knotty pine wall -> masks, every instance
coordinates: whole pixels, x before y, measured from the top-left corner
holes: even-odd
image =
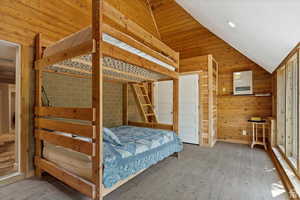
[[[91,24],[91,0],[83,0],[79,1],[71,0],[53,0],[49,1],[39,0],[1,0],[0,7],[0,40],[5,40],[17,43],[22,45],[22,72],[23,70],[22,78],[27,84],[23,85],[22,100],[24,103],[22,110],[27,111],[22,113],[22,119],[26,119],[30,123],[22,124],[22,137],[28,137],[29,143],[29,148],[23,150],[29,153],[29,159],[28,167],[29,171],[33,169],[33,156],[34,152],[33,143],[32,126],[34,94],[34,73],[32,69],[33,65],[34,50],[33,46],[34,38],[37,33],[42,33],[43,38],[54,42]],[[147,0],[108,0],[106,1],[119,10],[129,18],[156,36],[159,37],[153,17],[149,6]]]
[[[45,38],[51,41],[56,41],[91,24],[91,0],[83,0],[79,1],[69,0],[53,0],[49,1],[37,0],[1,0],[0,12],[1,14],[0,27],[0,39],[2,39],[27,45],[32,45],[34,37],[38,32],[42,33]],[[129,18],[156,36],[158,35],[147,0],[132,0],[128,1],[122,0],[105,0],[126,15]]]
[[[271,82],[271,74],[266,71],[233,48],[221,39],[209,31],[195,20],[182,8],[174,0],[150,0],[150,2],[159,32],[163,41],[175,50],[180,52],[181,58],[188,58],[203,55],[212,54],[219,64],[219,84],[218,107],[218,138],[243,143],[247,142],[248,136],[242,136],[241,133],[243,129],[250,131],[247,121],[251,116],[263,116],[261,117],[271,116],[272,112],[272,102],[271,97],[240,97],[232,96],[233,86],[233,77],[232,73],[236,71],[252,70],[254,74],[254,93],[260,93],[271,92],[272,85]]]

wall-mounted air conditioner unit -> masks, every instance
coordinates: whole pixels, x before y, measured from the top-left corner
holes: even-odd
[[[252,81],[253,83],[252,75],[252,71],[244,71],[240,72],[234,72],[233,75],[233,91],[234,95],[248,95],[253,94],[253,86]]]

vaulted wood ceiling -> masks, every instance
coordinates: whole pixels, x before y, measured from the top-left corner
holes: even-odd
[[[151,7],[156,20],[157,26],[161,36],[162,40],[172,47],[174,49],[181,52],[181,58],[191,57],[202,54],[207,54],[211,48],[220,48],[220,45],[227,45],[222,43],[216,36],[211,33],[204,27],[195,20],[176,3],[172,0],[150,0]],[[208,45],[208,41],[213,41],[214,46]]]
[[[173,0],[149,0],[151,5],[158,29],[160,33],[162,40],[174,49],[180,52],[182,58],[192,57],[200,55],[213,54],[217,57],[224,61],[233,60],[237,59],[230,59],[229,54],[235,57],[238,56],[245,57],[237,51],[224,41],[212,33],[197,21],[188,13]]]
[[[215,57],[219,64],[220,83],[226,88],[226,94],[231,94],[232,90],[232,72],[236,71],[253,70],[255,74],[255,83],[260,83],[264,81],[268,81],[265,84],[268,89],[271,85],[270,78],[270,74],[260,66],[250,60],[220,38],[215,35],[203,26],[173,0],[149,0],[161,38],[165,43],[175,50],[180,52],[181,58],[185,58],[203,55],[211,54]],[[256,92],[264,92],[264,87],[258,86],[260,89]]]
[[[218,139],[231,140],[237,142],[248,142],[248,136],[241,135],[242,130],[248,130],[247,120],[252,116],[261,116],[266,117],[271,115],[272,106],[270,97],[263,98],[249,97],[239,98],[232,95],[233,89],[233,72],[238,71],[253,70],[254,93],[271,93],[271,77],[270,73],[240,53],[220,38],[215,35],[203,26],[173,0],[149,0],[161,39],[168,45],[175,50],[180,52],[181,58],[187,58],[202,55],[212,54],[219,64],[219,82],[218,109]]]

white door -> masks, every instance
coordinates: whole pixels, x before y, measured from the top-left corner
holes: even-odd
[[[173,109],[173,85],[172,81],[162,81],[154,83],[154,101],[155,111],[157,115],[159,124],[160,123],[167,124],[172,124],[173,122],[173,117],[172,113]]]
[[[199,144],[199,88],[198,83],[199,79],[199,75],[195,74],[191,74],[193,75],[188,75],[180,76],[179,93],[179,135],[183,142],[195,144]]]
[[[199,144],[199,112],[198,105],[199,107],[199,102],[198,75],[187,75],[183,76],[180,76],[179,91],[179,135],[183,142],[195,144]],[[154,91],[154,101],[155,109],[158,119],[158,123],[172,124],[173,118],[172,112],[173,104],[173,85],[172,81],[163,81],[155,83]]]

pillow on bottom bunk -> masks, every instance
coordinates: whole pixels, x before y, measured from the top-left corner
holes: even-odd
[[[123,145],[120,140],[118,136],[112,131],[109,128],[103,127],[103,141],[117,146],[123,146]],[[69,137],[73,137],[77,139],[89,142],[93,141],[89,138],[83,137],[71,134],[72,133],[68,133],[57,131],[54,132],[64,136]]]
[[[118,137],[119,136],[116,136],[114,132],[113,132],[109,129],[105,127],[103,127],[103,140],[107,142],[118,146],[122,146],[123,145],[120,141]]]

